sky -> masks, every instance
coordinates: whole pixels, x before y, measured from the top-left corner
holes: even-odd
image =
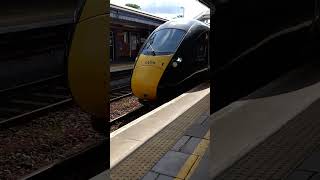
[[[196,0],[110,0],[111,5],[112,4],[119,5],[123,6],[128,3],[135,4],[139,5],[141,8],[141,10],[164,18],[171,19],[179,15],[183,15],[183,8],[180,7],[184,7],[184,17],[187,18],[192,18],[196,16],[202,12],[208,10],[208,8]]]

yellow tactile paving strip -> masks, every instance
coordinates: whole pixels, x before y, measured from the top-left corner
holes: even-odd
[[[195,120],[201,116],[204,112],[209,111],[210,98],[209,94],[201,100],[165,128],[130,155],[111,170],[111,179],[114,180],[134,179],[138,179],[142,178],[145,173],[150,170],[163,155],[181,138],[185,131]]]
[[[199,156],[196,160],[196,161],[191,167],[190,171],[183,177],[187,180],[189,180],[193,174],[196,169],[198,168],[199,164],[203,157],[209,145],[209,139],[205,139],[208,137],[210,137],[210,130],[208,130],[208,131],[197,146],[192,154],[195,154]],[[185,162],[185,164],[181,169],[179,173],[185,169],[189,168],[185,166],[187,165]]]

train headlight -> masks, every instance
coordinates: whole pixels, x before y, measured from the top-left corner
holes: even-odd
[[[175,68],[182,62],[182,58],[178,57],[172,64],[173,67]]]
[[[172,65],[175,69],[178,65],[178,63],[177,62],[173,62]]]

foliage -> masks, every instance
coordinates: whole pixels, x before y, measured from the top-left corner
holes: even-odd
[[[141,9],[139,5],[135,4],[128,3],[124,5],[130,7],[137,9],[141,10],[139,9]]]

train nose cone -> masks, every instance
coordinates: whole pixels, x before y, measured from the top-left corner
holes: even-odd
[[[131,87],[133,94],[139,98],[139,99],[151,101],[157,99],[157,90],[158,84],[163,74],[163,73],[170,61],[172,56],[150,56],[140,55],[140,56],[137,62],[131,78]]]
[[[134,95],[141,99],[148,100],[155,100],[156,98],[158,82],[160,81],[161,76],[163,72],[163,70],[152,66],[140,66],[142,67],[138,67],[134,70],[133,77],[131,83],[132,91]]]

